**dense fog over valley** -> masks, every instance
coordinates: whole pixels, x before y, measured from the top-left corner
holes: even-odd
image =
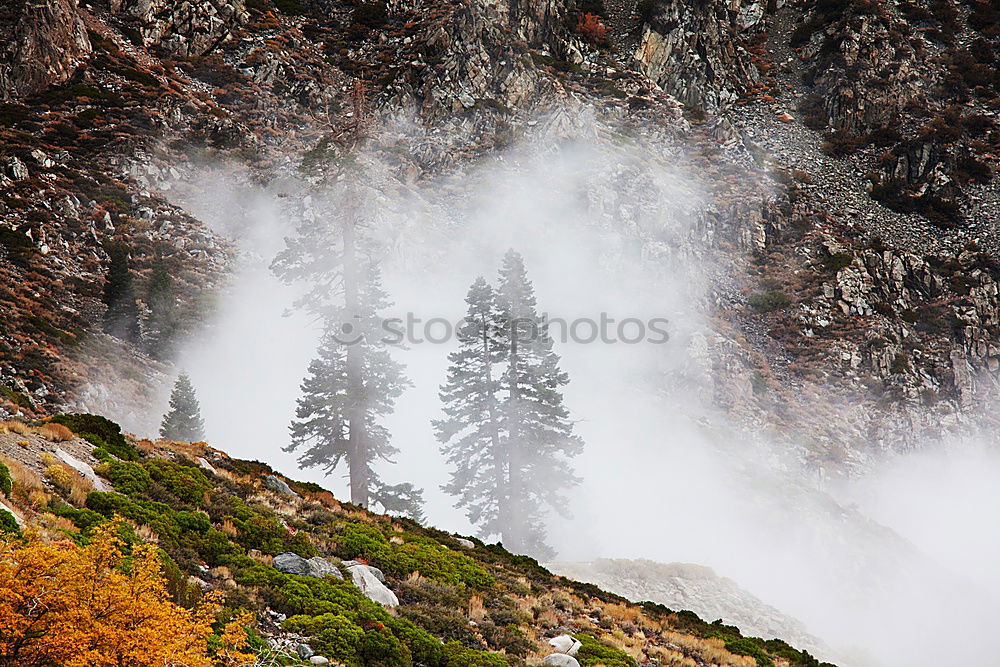
[[[440,418],[439,389],[455,340],[440,341],[464,314],[464,293],[477,275],[491,279],[508,247],[522,252],[541,311],[553,318],[597,320],[601,317],[668,320],[669,341],[628,344],[555,340],[570,380],[564,398],[585,449],[572,463],[583,482],[569,493],[570,519],[552,515],[546,526],[561,563],[621,557],[705,564],[801,622],[822,644],[820,656],[849,665],[940,664],[941,656],[911,639],[946,626],[962,645],[949,644],[948,655],[980,653],[1000,586],[991,566],[1000,538],[989,520],[997,501],[988,480],[1000,469],[996,457],[962,442],[891,458],[859,476],[825,481],[797,454],[770,443],[766,434],[735,425],[709,402],[712,368],[710,293],[726,288],[727,272],[691,233],[701,187],[648,149],[616,147],[593,139],[560,142],[543,136],[439,182],[404,188],[370,155],[367,204],[379,210],[374,229],[393,316],[419,318],[404,349],[393,350],[411,382],[387,423],[400,454],[376,467],[389,482],[411,482],[424,490],[429,523],[465,535],[476,531],[442,488],[449,475],[430,421]],[[284,471],[296,470],[295,454],[284,452],[301,382],[320,335],[316,319],[290,306],[300,291],[279,282],[268,266],[296,225],[292,219],[321,196],[296,179],[254,187],[245,172],[209,162],[172,184],[170,197],[238,243],[242,258],[209,328],[182,350],[177,366],[189,372],[197,389],[211,444],[242,457],[261,459]],[[322,483],[339,496],[348,492],[346,478],[304,468],[292,476]],[[627,203],[632,188],[642,191],[641,205]]]

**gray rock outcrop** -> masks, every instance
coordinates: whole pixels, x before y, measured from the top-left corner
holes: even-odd
[[[308,559],[303,558],[292,552],[285,552],[274,557],[273,565],[279,571],[286,574],[315,577],[320,578],[328,575],[338,579],[343,579],[343,576],[337,567],[325,559],[318,556]]]
[[[684,103],[714,110],[735,101],[739,95],[761,79],[760,73],[753,63],[742,41],[763,29],[764,4],[757,0],[729,3],[713,0],[704,3],[655,0],[638,49],[635,56],[639,69],[663,89]]]

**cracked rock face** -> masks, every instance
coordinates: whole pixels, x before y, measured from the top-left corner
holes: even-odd
[[[743,43],[763,27],[764,5],[755,0],[724,3],[716,0],[704,3],[655,0],[639,47],[635,55],[639,69],[662,88],[682,102],[714,110],[732,103],[761,77]]]
[[[240,0],[211,0],[207,2],[172,2],[164,0],[120,0],[118,7],[120,12],[137,20],[140,24],[139,31],[145,45],[157,44],[173,55],[184,57],[196,57],[207,53],[228,37],[234,28],[245,23],[248,17],[244,3]]]
[[[9,100],[34,94],[51,86],[63,84],[73,75],[83,58],[91,53],[91,45],[76,0],[27,0],[19,2],[6,2],[0,10],[0,100]]]

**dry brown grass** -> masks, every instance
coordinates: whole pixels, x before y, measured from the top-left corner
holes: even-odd
[[[260,551],[255,549],[248,550],[248,556],[252,558],[256,561],[262,564],[269,566],[273,564],[273,556],[265,554]]]
[[[71,430],[62,424],[52,423],[46,423],[36,428],[35,433],[52,442],[65,442],[73,440],[75,436]]]
[[[484,603],[483,598],[477,595],[472,595],[469,601],[468,612],[468,617],[469,619],[478,623],[486,617],[487,613]]]
[[[0,456],[0,460],[8,467],[13,484],[12,496],[15,501],[25,506],[37,509],[48,505],[48,495],[45,491],[43,483],[36,473],[18,460]]]
[[[0,433],[15,433],[24,436],[28,436],[32,434],[32,430],[30,426],[21,422],[13,421],[0,422]]]
[[[710,638],[704,639],[689,635],[667,630],[662,633],[662,637],[671,644],[681,649],[685,655],[692,656],[710,664],[722,667],[756,667],[756,660],[750,657],[734,655],[725,650],[723,640],[716,638]]]
[[[83,508],[85,506],[88,493],[94,489],[88,482],[86,486],[79,484],[72,484],[72,485],[69,491],[69,500],[74,506]]]
[[[153,544],[158,544],[160,539],[158,533],[147,524],[143,524],[135,527],[135,531],[138,537],[146,543]]]
[[[325,507],[330,510],[337,512],[341,510],[341,505],[329,491],[322,491],[320,492],[306,492],[305,497],[306,499],[320,503]]]
[[[231,537],[236,537],[238,533],[237,529],[233,522],[229,519],[225,519],[220,526],[220,530],[227,535]]]
[[[663,667],[698,667],[699,663],[677,651],[661,647],[651,647],[647,652],[650,658]]]

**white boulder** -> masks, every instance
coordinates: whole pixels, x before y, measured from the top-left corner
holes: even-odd
[[[545,665],[552,665],[558,667],[580,667],[580,663],[575,658],[565,654],[557,653],[545,657],[541,663]]]
[[[547,642],[558,652],[566,655],[574,656],[582,646],[580,642],[568,634],[564,634],[551,639]]]
[[[381,604],[386,607],[396,607],[399,603],[397,596],[384,584],[379,579],[376,573],[381,574],[377,569],[354,561],[344,563],[351,575],[353,583],[370,599]]]

